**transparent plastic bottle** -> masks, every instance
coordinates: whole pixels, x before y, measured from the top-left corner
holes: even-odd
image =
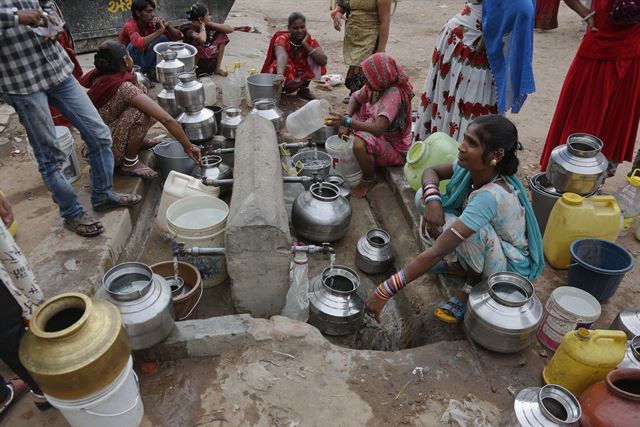
[[[630,183],[614,195],[621,210],[623,220],[623,224],[619,236],[624,236],[635,229],[635,233],[636,237],[640,238],[636,224],[638,216],[640,213],[640,169],[635,169],[630,177],[626,178]]]
[[[252,106],[252,102],[250,94],[249,87],[249,86],[245,79],[245,88],[246,86],[245,95],[245,99],[247,103],[248,106]],[[250,69],[249,67],[247,78],[258,73],[258,69],[255,67],[251,67]]]
[[[228,74],[223,83],[223,102],[224,106],[231,107],[239,107],[241,104],[241,99],[240,86],[237,81],[237,76],[235,72],[235,68],[232,66],[227,66],[227,70]]]
[[[205,106],[211,106],[215,105],[217,98],[217,87],[211,76],[206,74],[202,74],[199,79],[204,88],[205,94]]]
[[[237,59],[234,63],[234,72],[236,81],[240,87],[240,95],[241,99],[246,99],[246,91],[247,93],[246,84],[246,76],[242,69],[242,63]]]
[[[309,316],[309,299],[308,294],[309,290],[308,267],[308,260],[306,252],[296,252],[290,266],[290,287],[286,296],[286,302],[281,314],[294,320],[306,322]]]
[[[295,138],[305,138],[325,125],[324,121],[327,117],[329,113],[330,105],[327,100],[320,100],[316,99],[309,102],[299,109],[288,116],[286,122],[287,131]]]

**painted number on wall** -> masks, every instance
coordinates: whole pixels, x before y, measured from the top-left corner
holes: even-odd
[[[131,10],[131,8],[132,0],[112,0],[108,2],[108,11],[112,13],[127,12]]]

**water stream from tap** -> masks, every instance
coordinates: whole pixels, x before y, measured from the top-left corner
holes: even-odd
[[[333,288],[334,282],[334,276],[335,278],[334,270],[334,266],[336,258],[336,254],[334,253],[330,253],[330,267],[329,271],[330,277],[330,287]]]
[[[178,260],[177,256],[174,256],[173,259],[174,279],[175,277],[176,281],[178,280],[179,276],[179,267]]]

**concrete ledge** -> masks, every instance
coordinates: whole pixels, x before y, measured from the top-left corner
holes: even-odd
[[[411,188],[406,180],[402,167],[392,167],[384,169],[385,178],[392,190],[407,222],[414,231],[418,229],[420,222],[420,218],[415,206],[414,199],[416,191]],[[419,247],[422,247],[422,243],[416,232],[413,235]]]

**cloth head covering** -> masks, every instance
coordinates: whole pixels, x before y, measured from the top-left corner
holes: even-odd
[[[99,109],[104,105],[114,96],[115,96],[120,86],[125,82],[129,81],[133,83],[135,77],[133,72],[124,71],[119,73],[102,75],[95,68],[81,77],[79,81],[81,85],[89,89],[87,94],[96,108]]]
[[[393,58],[385,53],[378,52],[372,55],[366,59],[361,63],[362,71],[368,82],[370,87],[374,91],[373,96],[375,98],[369,101],[374,102],[383,92],[392,87],[396,87],[399,89],[404,106],[409,109],[409,114],[405,114],[405,128],[411,127],[411,100],[414,96],[413,89],[408,76],[403,67],[397,64]]]
[[[483,0],[482,5],[482,33],[491,70],[497,87],[498,109],[501,114],[509,110],[515,113],[519,112],[529,93],[535,92],[535,85],[532,67],[533,47],[533,30],[535,14],[535,7],[534,0]]]
[[[544,256],[542,246],[542,236],[532,207],[526,195],[526,191],[522,184],[516,176],[504,176],[505,180],[517,190],[517,196],[520,203],[525,208],[525,220],[528,244],[529,246],[529,265],[522,264],[516,266],[517,261],[507,259],[510,271],[516,271],[525,276],[530,280],[534,279],[542,273],[544,266]],[[446,193],[441,195],[442,201],[442,206],[445,211],[460,216],[464,202],[469,194],[471,183],[471,174],[469,170],[460,167],[455,169],[454,173],[447,185],[446,189]]]

